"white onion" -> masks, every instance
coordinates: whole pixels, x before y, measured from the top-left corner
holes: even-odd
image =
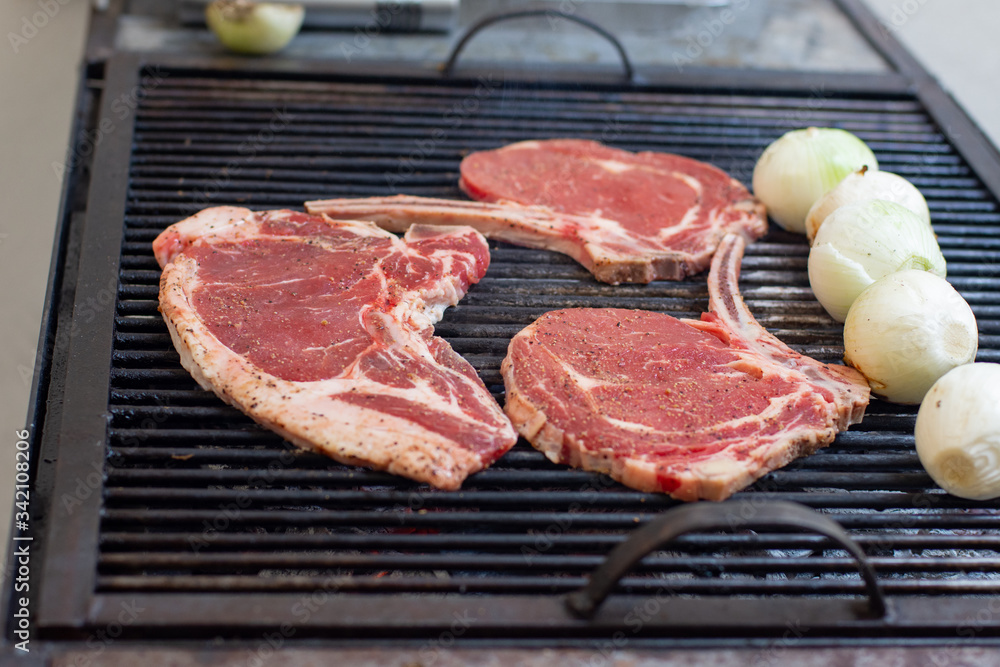
[[[283,49],[300,30],[304,17],[303,5],[265,2],[252,2],[248,0],[216,0],[205,7],[205,18],[208,26],[226,47],[238,53],[258,55],[273,53]]]
[[[1000,363],[973,363],[960,366],[948,372],[933,385],[922,402],[918,412],[915,429],[916,451],[923,466],[937,484],[952,495],[975,500],[985,500],[1000,497]]]
[[[919,403],[933,384],[951,369],[974,360],[978,345],[978,331],[975,317],[969,305],[947,281],[926,271],[904,270],[883,277],[864,290],[850,309],[844,328],[845,362],[864,374],[874,394],[893,402],[911,404]]]
[[[883,171],[872,171],[864,168],[845,177],[841,182],[815,202],[808,212],[805,221],[806,234],[811,242],[814,238],[818,229],[823,222],[833,211],[842,206],[874,199],[889,201],[902,205],[917,215],[929,225],[930,215],[926,201],[918,189],[904,178],[894,173]]]
[[[752,181],[755,196],[765,205],[771,218],[787,231],[805,233],[805,217],[810,208],[820,197],[839,183],[845,176],[866,166],[870,170],[878,170],[878,164],[874,154],[859,138],[841,129],[812,127],[788,132],[765,149],[755,165]]]
[[[815,237],[808,259],[808,275],[814,294],[830,315],[839,322],[844,321],[852,304],[862,290],[879,278],[902,269],[923,269],[942,277],[946,276],[946,263],[930,226],[910,211],[897,204],[880,200],[870,200],[840,207],[827,217]]]

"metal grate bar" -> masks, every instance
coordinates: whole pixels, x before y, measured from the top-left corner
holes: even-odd
[[[502,553],[537,546],[537,535],[512,533],[486,534],[467,534],[440,531],[435,533],[377,533],[371,534],[286,532],[281,534],[228,532],[216,534],[206,550],[217,551],[236,550],[241,551],[256,550],[263,553],[292,548],[304,551],[370,548],[387,550],[432,552],[465,549],[479,549]],[[703,534],[691,533],[677,538],[672,546],[696,553],[716,551],[781,549],[818,552],[832,547],[832,543],[822,536],[807,534],[737,533],[731,534]],[[887,536],[858,533],[853,538],[869,550],[904,549],[914,551],[935,550],[943,554],[961,548],[983,553],[1000,551],[1000,536],[983,532],[979,535],[923,534],[900,534]],[[103,534],[102,545],[105,553],[124,552],[140,549],[144,551],[187,551],[191,549],[190,534],[183,532],[133,533],[107,531]],[[624,540],[628,534],[607,532],[578,535],[564,533],[544,537],[550,545],[549,553],[603,553]]]

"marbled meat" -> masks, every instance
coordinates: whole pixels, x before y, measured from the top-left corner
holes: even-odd
[[[731,234],[723,240],[709,273],[710,311],[699,320],[681,320],[659,312],[617,309],[563,309],[545,314],[514,337],[501,368],[506,387],[506,411],[519,432],[552,461],[607,474],[631,488],[666,493],[680,500],[722,500],[769,472],[829,444],[840,431],[861,420],[869,399],[869,385],[859,373],[845,366],[822,363],[791,350],[757,323],[739,295],[737,284],[744,240]]]
[[[161,267],[160,308],[184,367],[204,387],[294,444],[346,463],[372,467],[446,489],[457,489],[468,475],[488,466],[516,443],[516,432],[471,365],[433,333],[433,324],[483,276],[490,260],[485,238],[469,227],[412,226],[402,240],[368,222],[340,222],[292,211],[253,212],[240,207],[209,208],[166,229],[152,244]]]

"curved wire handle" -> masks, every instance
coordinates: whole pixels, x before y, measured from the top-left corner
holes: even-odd
[[[746,501],[731,501],[719,504],[701,503],[676,507],[641,528],[612,550],[601,565],[592,573],[586,586],[567,595],[564,603],[574,615],[581,618],[591,618],[623,575],[644,557],[665,543],[685,533],[700,530],[730,530],[742,528],[798,528],[818,533],[831,539],[854,557],[867,588],[870,612],[876,619],[886,616],[888,607],[874,570],[859,545],[834,521],[802,505],[785,501],[774,501],[763,504]]]
[[[456,44],[444,65],[442,69],[445,76],[451,76],[460,53],[473,36],[487,27],[495,23],[511,19],[540,16],[558,17],[577,23],[594,31],[609,41],[617,51],[621,58],[625,72],[626,78],[630,81],[634,81],[634,69],[628,56],[621,42],[611,33],[599,25],[587,19],[560,10],[546,9],[528,9],[523,10],[499,13],[485,17],[471,26]]]

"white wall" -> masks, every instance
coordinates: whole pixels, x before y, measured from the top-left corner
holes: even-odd
[[[1,0],[0,5],[0,196],[2,211],[0,215],[0,555],[6,547],[14,471],[15,431],[25,428],[29,392],[60,193],[61,182],[51,164],[65,160],[90,4],[85,0]]]
[[[996,0],[863,0],[893,33],[962,105],[996,146],[1000,146],[1000,37],[1000,3]]]

